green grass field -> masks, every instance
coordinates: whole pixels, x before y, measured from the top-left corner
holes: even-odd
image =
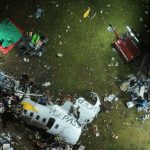
[[[109,23],[113,24],[119,33],[125,32],[126,25],[133,27],[137,32],[142,32],[144,27],[144,23],[139,21],[141,17],[148,18],[144,12],[148,1],[134,0],[126,0],[122,1],[116,0],[71,0],[51,0],[35,1],[9,0],[10,5],[8,11],[3,15],[14,19],[26,31],[31,31],[45,34],[49,37],[49,41],[41,58],[30,58],[30,63],[23,62],[24,55],[17,58],[15,56],[17,52],[14,48],[5,58],[5,62],[0,64],[0,68],[9,72],[18,77],[23,72],[29,71],[29,74],[40,84],[49,81],[53,84],[49,88],[50,92],[56,96],[61,91],[63,95],[70,94],[76,94],[79,96],[86,96],[91,91],[97,92],[102,99],[102,103],[105,109],[111,111],[107,115],[106,111],[102,111],[92,124],[97,124],[100,133],[100,137],[96,138],[93,133],[91,126],[90,126],[86,136],[81,137],[82,144],[86,146],[86,150],[149,150],[150,141],[149,122],[148,120],[144,125],[135,119],[137,115],[136,110],[130,110],[125,107],[123,102],[129,99],[124,96],[119,98],[119,101],[114,104],[108,104],[103,102],[104,94],[116,94],[120,93],[119,84],[116,80],[116,77],[122,80],[126,78],[128,74],[132,73],[137,71],[141,61],[137,60],[129,64],[125,64],[116,52],[112,51],[111,44],[115,39],[115,35],[113,33],[106,31]],[[44,16],[38,20],[28,17],[33,14],[37,4],[44,8]],[[89,17],[83,18],[84,13],[89,6],[91,9]],[[108,67],[112,60],[112,56],[119,65],[117,66]],[[118,139],[112,139],[112,132],[118,135]],[[55,55],[60,52],[64,56],[60,58]],[[53,68],[48,70],[47,70],[45,66]],[[91,18],[96,12],[96,16],[92,19]],[[131,125],[126,125],[127,123]]]

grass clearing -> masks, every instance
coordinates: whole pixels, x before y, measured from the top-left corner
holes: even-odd
[[[19,76],[22,72],[26,72],[30,66],[29,72],[40,84],[46,81],[50,81],[52,84],[50,88],[51,93],[57,95],[60,90],[64,94],[73,93],[71,94],[77,93],[77,95],[82,96],[86,95],[90,91],[97,92],[103,98],[106,93],[109,94],[113,93],[117,94],[120,92],[119,87],[119,83],[114,79],[117,77],[123,80],[129,74],[137,71],[140,62],[136,61],[129,64],[124,63],[117,53],[113,52],[111,48],[111,44],[115,39],[115,35],[107,31],[107,27],[109,23],[113,24],[115,26],[119,33],[124,33],[126,25],[133,26],[138,32],[142,31],[143,25],[138,19],[145,14],[143,12],[144,2],[137,0],[126,0],[122,1],[116,0],[95,0],[91,1],[79,0],[74,1],[70,0],[57,0],[55,4],[52,0],[36,1],[28,1],[30,0],[23,1],[9,0],[10,6],[7,13],[5,14],[14,19],[27,31],[32,31],[47,34],[49,38],[49,42],[45,49],[44,55],[39,59],[37,58],[30,58],[30,64],[23,62],[23,56],[16,58],[14,56],[17,52],[13,49],[5,58],[5,63],[0,64],[0,68],[14,74],[14,75]],[[92,124],[97,124],[100,132],[100,136],[98,139],[94,136],[91,127],[87,136],[83,136],[82,140],[82,144],[86,146],[86,150],[121,150],[149,150],[149,145],[150,141],[149,136],[149,122],[142,124],[135,120],[136,115],[136,110],[128,110],[124,105],[122,101],[126,101],[124,97],[119,99],[119,102],[111,105],[109,104],[103,104],[111,113],[106,115],[105,110],[101,112],[98,117]],[[37,4],[44,8],[44,16],[38,21],[28,16],[33,14]],[[89,18],[83,19],[83,14],[89,6],[91,9],[90,16],[97,15],[92,19]],[[107,66],[112,62],[112,57],[114,57],[115,61],[119,63],[119,67],[111,67]],[[116,140],[112,139],[112,131],[120,137]],[[59,52],[63,54],[63,58],[59,58],[55,55]],[[53,70],[48,70],[43,66],[51,66]],[[131,124],[130,126],[122,124],[124,122]],[[114,109],[118,104],[118,110]],[[123,112],[127,113],[127,115],[123,116]]]

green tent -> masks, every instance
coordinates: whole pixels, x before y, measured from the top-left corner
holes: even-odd
[[[9,46],[14,43],[18,42],[21,37],[22,37],[22,33],[20,31],[9,19],[6,19],[1,22],[0,23],[0,43],[4,48]]]

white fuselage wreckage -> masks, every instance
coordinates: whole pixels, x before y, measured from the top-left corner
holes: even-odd
[[[44,106],[35,102],[30,99],[30,95],[29,92],[27,92],[22,102],[23,106],[23,117],[25,122],[30,125],[43,129],[47,132],[54,135],[57,135],[62,138],[63,141],[67,143],[72,145],[76,144],[80,137],[82,129],[82,126],[92,122],[97,115],[100,110],[100,106],[101,104],[98,95],[95,93],[93,93],[95,99],[97,100],[95,105],[93,105],[88,102],[82,97],[79,98],[75,100],[75,104],[69,101],[67,101],[61,106],[54,104],[55,105],[50,105]]]
[[[19,97],[24,95],[24,97],[21,103],[22,103],[23,109],[23,119],[27,124],[40,128],[44,130],[48,133],[55,135],[57,135],[62,138],[63,141],[67,143],[72,145],[76,144],[80,137],[83,126],[88,124],[92,122],[99,112],[100,110],[100,105],[101,105],[99,97],[96,93],[91,92],[92,99],[96,100],[94,105],[85,100],[85,98],[81,97],[78,98],[73,102],[66,100],[64,104],[60,106],[61,105],[54,104],[43,106],[45,105],[40,104],[37,102],[32,101],[30,96],[41,96],[43,95],[31,94],[29,88],[26,93],[23,92],[18,90],[19,84],[15,79],[7,75],[2,71],[0,69],[0,90],[6,92],[15,92],[15,95],[19,96]],[[0,113],[2,113],[6,110],[0,100]]]

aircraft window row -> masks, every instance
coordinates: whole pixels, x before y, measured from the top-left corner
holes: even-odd
[[[42,122],[45,123],[46,122],[46,118],[43,118]],[[36,119],[39,120],[40,118],[39,114],[38,116],[37,114]],[[35,113],[31,112],[30,115],[30,117],[33,117],[33,114]],[[27,110],[24,110],[24,114],[28,113],[27,112]]]

